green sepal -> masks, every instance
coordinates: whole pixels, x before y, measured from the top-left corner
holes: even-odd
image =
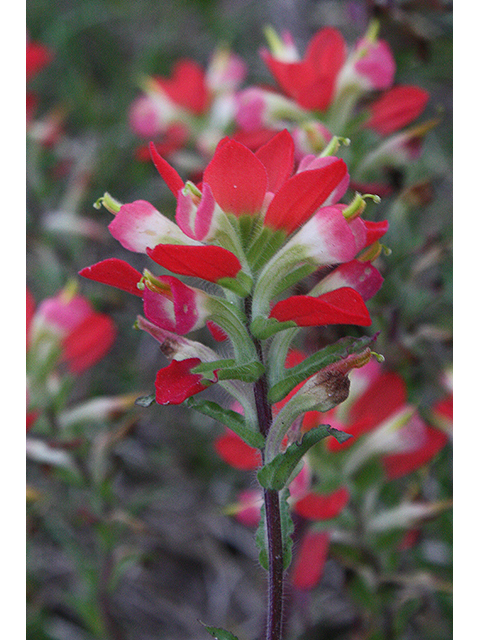
[[[222,287],[228,289],[243,298],[247,296],[250,292],[252,288],[253,282],[252,278],[247,274],[242,271],[240,271],[235,278],[227,277],[221,278],[216,282]]]
[[[187,406],[198,411],[203,414],[214,419],[223,424],[233,431],[249,445],[255,448],[260,449],[264,447],[265,441],[264,437],[258,432],[253,430],[247,424],[244,417],[238,413],[232,410],[223,408],[214,401],[202,400],[191,397],[186,400]]]
[[[273,257],[285,241],[286,235],[284,231],[271,229],[267,227],[263,227],[260,232],[251,243],[247,251],[247,259],[253,270],[257,271]]]
[[[349,337],[343,338],[335,343],[326,347],[307,358],[302,362],[294,367],[284,370],[285,377],[279,381],[271,380],[271,388],[268,394],[268,400],[273,404],[283,399],[299,384],[322,369],[343,359],[353,354],[362,352],[376,339],[367,335],[360,338]]]
[[[238,638],[230,632],[224,629],[208,626],[199,620],[200,624],[202,624],[207,632],[214,638],[217,640],[238,640]]]
[[[261,316],[257,316],[253,321],[250,327],[251,333],[258,339],[262,340],[267,339],[277,333],[286,329],[297,327],[295,321],[281,322],[274,318],[268,318]]]
[[[140,406],[146,408],[152,405],[155,401],[155,394],[151,394],[151,395],[139,397],[134,402],[135,405]]]
[[[216,370],[224,368],[231,367],[235,364],[235,359],[222,359],[209,362],[203,362],[192,369],[192,373],[197,374],[209,374]]]
[[[339,442],[343,442],[342,437],[347,435],[327,425],[321,425],[304,434],[302,440],[289,445],[285,452],[277,455],[268,463],[261,468],[257,475],[258,481],[264,488],[279,491],[286,487],[305,453],[313,446],[326,437],[333,434]],[[347,439],[352,436],[348,435]]]

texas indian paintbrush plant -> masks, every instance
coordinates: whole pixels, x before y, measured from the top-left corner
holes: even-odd
[[[340,143],[335,137],[320,156],[309,155],[295,165],[293,137],[283,129],[254,153],[240,142],[227,138],[221,140],[199,183],[185,182],[150,144],[151,159],[176,199],[176,224],[144,200],[121,204],[108,194],[99,200],[114,216],[108,230],[127,250],[148,255],[151,264],[141,273],[120,258],[109,258],[82,270],[80,275],[136,295],[143,300],[143,316],[137,316],[136,326],[157,340],[170,363],[157,372],[154,395],[141,400],[146,405],[154,401],[161,405],[183,403],[221,422],[259,452],[258,480],[264,497],[258,540],[261,562],[268,573],[267,640],[279,640],[282,636],[283,580],[291,559],[292,525],[289,513],[289,485],[302,469],[302,458],[309,448],[327,436],[343,441],[349,436],[324,424],[302,434],[300,423],[305,411],[328,411],[347,398],[349,390],[348,372],[369,362],[373,337],[345,338],[314,353],[295,366],[284,368],[293,341],[302,328],[339,324],[367,327],[372,321],[365,303],[382,285],[382,277],[371,261],[383,250],[379,240],[387,230],[387,223],[364,220],[365,197],[357,193],[350,203],[338,203],[350,185],[346,162],[334,156]],[[224,407],[199,395],[211,385],[220,385],[231,397],[230,407]],[[222,346],[222,357],[208,346],[187,336],[206,326]],[[321,268],[323,276],[306,295],[290,295],[291,288]],[[220,638],[234,638],[231,633],[208,626],[209,633]],[[193,277],[213,284],[201,289],[184,280]]]

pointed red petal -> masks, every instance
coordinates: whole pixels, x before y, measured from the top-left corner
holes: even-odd
[[[348,490],[344,487],[341,488],[329,494],[324,495],[311,492],[306,495],[294,504],[294,511],[298,514],[305,518],[315,520],[326,520],[337,516],[348,503],[350,496]]]
[[[330,539],[329,532],[308,531],[300,543],[300,548],[293,565],[291,573],[291,581],[294,587],[301,590],[309,590],[315,587],[322,577],[325,563],[327,557]]]
[[[364,225],[366,230],[366,238],[365,247],[369,246],[382,237],[388,230],[389,224],[387,220],[376,222],[363,220]]]
[[[368,326],[372,323],[368,311],[360,294],[348,287],[343,287],[317,297],[302,295],[290,297],[277,303],[273,308],[269,317],[274,318],[281,322],[294,321],[299,327],[310,326],[318,326],[336,324],[353,324],[361,326]]]
[[[222,342],[228,339],[228,336],[218,325],[211,321],[207,321],[206,325],[214,339],[219,342]]]
[[[435,455],[441,451],[448,441],[447,435],[442,431],[427,426],[426,436],[427,440],[422,447],[414,451],[389,455],[384,457],[382,462],[388,479],[395,479],[403,476],[415,470],[428,463]]]
[[[281,186],[292,174],[294,162],[294,142],[292,136],[285,128],[257,150],[255,154],[265,167],[267,171],[268,179],[268,191],[276,193]]]
[[[241,269],[241,265],[237,257],[231,252],[221,247],[210,245],[206,246],[161,244],[151,249],[147,248],[147,253],[156,263],[177,274],[201,278],[210,282],[215,282],[224,277],[235,278]]]
[[[381,98],[375,102],[370,107],[371,116],[367,121],[364,126],[375,130],[382,135],[388,135],[409,124],[423,112],[429,99],[429,94],[422,89],[416,86],[397,86],[383,94]]]
[[[240,143],[233,140],[229,140],[216,150],[213,158],[206,168],[203,177],[203,182],[208,183],[218,204],[224,211],[238,216],[246,214],[253,215],[257,214],[261,209],[266,192],[268,179],[266,170],[261,161],[246,147]]]
[[[163,159],[157,151],[153,142],[149,142],[149,146],[150,154],[153,162],[156,168],[175,197],[177,197],[178,191],[184,188],[184,182],[178,173],[167,161]]]
[[[205,72],[197,63],[191,60],[185,59],[179,61],[175,64],[171,78],[156,78],[157,81],[171,99],[177,104],[184,107],[195,114],[200,115],[204,112],[208,105],[209,99],[209,95],[205,80]]]
[[[313,214],[326,200],[347,174],[347,166],[343,160],[338,159],[321,168],[303,171],[295,175],[285,182],[274,197],[266,213],[264,224],[276,230],[283,229],[288,235],[308,221]]]
[[[346,54],[346,46],[345,41],[341,33],[336,29],[328,27],[321,30],[313,37],[308,46],[306,51],[305,58],[318,70],[319,74],[326,75],[335,78],[345,62]]]
[[[217,438],[214,443],[214,447],[218,454],[226,463],[235,468],[241,470],[253,470],[258,468],[261,463],[261,456],[260,451],[246,444],[239,436],[228,428],[223,435]]]
[[[190,358],[185,360],[179,361],[174,360],[166,367],[158,371],[155,382],[156,396],[156,402],[161,405],[174,404],[181,404],[185,399],[202,391],[211,384],[202,382],[203,378],[202,374],[194,374],[190,371],[201,363],[200,359],[196,358]]]
[[[123,260],[115,258],[110,258],[83,269],[78,274],[92,280],[115,287],[137,296],[142,297],[142,292],[136,287],[143,275]]]
[[[63,343],[63,349],[62,358],[67,364],[70,370],[75,373],[81,373],[97,362],[108,352],[114,341],[117,333],[115,325],[111,318],[104,314],[98,313],[94,313],[89,316],[67,336]]]

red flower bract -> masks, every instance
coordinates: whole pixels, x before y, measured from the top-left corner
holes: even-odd
[[[157,372],[155,383],[156,397],[156,402],[161,405],[176,404],[180,404],[189,397],[201,392],[208,387],[211,383],[216,381],[216,374],[214,371],[215,379],[211,381],[206,381],[201,374],[190,373],[192,369],[201,364],[200,358],[190,358],[185,360],[179,361],[174,360],[166,367]]]
[[[151,249],[147,248],[147,254],[158,264],[175,273],[186,276],[198,277],[214,283],[223,278],[234,278],[241,269],[241,264],[236,256],[226,249],[216,246],[206,246],[161,244]]]
[[[229,140],[218,146],[213,158],[206,168],[203,177],[203,182],[209,185],[216,201],[225,212],[232,213],[236,216],[257,214],[261,209],[267,189],[268,179],[266,169],[260,160],[248,149],[243,145],[233,140]]]
[[[97,282],[115,287],[137,296],[142,297],[142,293],[137,286],[142,277],[141,273],[139,272],[126,262],[117,258],[110,258],[80,270],[79,275]]]
[[[281,322],[294,321],[299,327],[337,324],[353,324],[361,326],[368,326],[372,323],[368,311],[360,294],[350,287],[343,287],[324,294],[318,297],[303,295],[290,297],[275,304],[269,317],[274,318]]]

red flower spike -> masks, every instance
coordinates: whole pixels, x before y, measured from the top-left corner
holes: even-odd
[[[308,493],[302,498],[295,502],[293,509],[299,515],[307,519],[320,521],[330,519],[336,517],[344,508],[348,503],[350,496],[349,491],[344,487],[341,488],[329,494],[324,495],[312,492]]]
[[[116,337],[116,329],[115,325],[109,316],[99,313],[94,313],[89,316],[71,332],[67,336],[63,342],[62,359],[73,373],[80,373],[86,370],[100,360],[108,351],[112,345]]]
[[[260,451],[248,445],[235,433],[229,429],[226,429],[225,433],[216,439],[214,443],[215,450],[222,459],[224,461],[231,466],[239,470],[256,470],[261,464],[261,456]]]
[[[364,126],[373,129],[383,135],[388,135],[396,131],[409,124],[419,116],[424,110],[429,99],[429,94],[421,88],[414,86],[397,86],[387,92],[379,99],[370,106],[371,116],[367,121]]]
[[[26,80],[27,82],[43,68],[53,60],[53,53],[49,48],[38,42],[27,42],[26,49]]]
[[[354,324],[360,326],[370,326],[371,322],[368,310],[360,294],[350,287],[344,287],[328,292],[317,297],[303,295],[290,297],[275,304],[269,317],[274,318],[281,322],[294,321],[299,327],[312,326],[319,326],[337,324]]]
[[[257,150],[255,154],[265,167],[267,171],[268,179],[268,191],[276,193],[282,185],[291,175],[293,170],[295,145],[292,137],[285,128]]]
[[[178,173],[167,161],[162,158],[156,149],[154,144],[150,141],[149,146],[150,154],[153,162],[157,170],[175,197],[177,197],[178,191],[184,188],[184,182]]]
[[[221,247],[211,245],[207,246],[161,244],[151,249],[147,248],[147,254],[158,264],[174,273],[186,276],[197,277],[215,283],[222,278],[235,278],[241,268],[241,264],[236,256],[231,252]]]
[[[330,532],[320,532],[313,531],[307,532],[301,541],[299,550],[294,562],[291,572],[291,581],[294,587],[300,590],[309,590],[315,587],[322,577],[325,563],[327,557],[330,539]]]
[[[189,397],[199,393],[216,381],[216,372],[214,372],[215,379],[211,381],[206,381],[201,374],[194,374],[190,371],[201,363],[200,358],[190,358],[185,360],[179,361],[174,360],[166,367],[158,371],[155,382],[156,398],[156,402],[161,405],[176,404],[180,404]]]
[[[137,296],[142,297],[142,292],[136,287],[143,275],[126,262],[117,258],[110,258],[83,269],[79,273],[79,275],[97,282],[115,287]]]
[[[255,215],[260,212],[266,192],[268,180],[266,169],[260,160],[247,147],[233,140],[227,142],[218,147],[211,161],[206,168],[203,175],[203,182],[208,183],[217,202],[224,212],[233,214],[238,217],[242,215]]]
[[[447,435],[440,430],[427,426],[426,429],[426,440],[419,449],[412,451],[385,456],[382,461],[388,480],[400,478],[430,462],[434,456],[441,451],[448,441]]]
[[[264,224],[276,230],[281,229],[290,234],[307,222],[314,213],[326,200],[347,174],[347,167],[343,160],[338,159],[324,167],[300,172],[286,181],[276,194],[269,206],[265,217]]]

